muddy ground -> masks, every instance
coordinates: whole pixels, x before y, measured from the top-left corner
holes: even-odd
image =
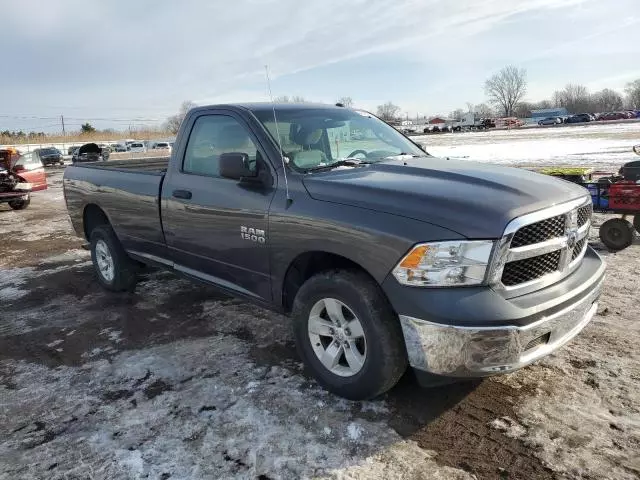
[[[61,187],[61,169],[52,169],[49,191],[34,195],[30,208],[18,213],[0,205],[0,479],[190,479],[229,478],[287,479],[314,477],[372,479],[504,479],[631,479],[640,477],[640,313],[640,242],[617,254],[608,253],[592,231],[591,244],[609,263],[608,275],[597,316],[584,332],[559,352],[515,374],[421,390],[409,373],[393,391],[373,402],[349,402],[326,393],[306,374],[296,355],[287,318],[225,296],[208,287],[191,283],[165,272],[146,271],[134,293],[114,294],[101,289],[94,277],[89,256],[67,222]],[[607,218],[597,214],[596,225]]]

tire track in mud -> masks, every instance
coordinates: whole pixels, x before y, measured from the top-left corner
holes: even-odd
[[[438,452],[436,460],[439,464],[462,469],[483,479],[555,479],[559,477],[536,456],[534,451],[519,440],[508,436],[490,425],[497,419],[503,419],[507,423],[517,420],[515,409],[520,399],[529,393],[527,387],[519,390],[492,379],[456,383],[444,386],[421,389],[408,378],[391,392],[388,399],[394,413],[388,422],[402,437],[416,441],[421,448]]]

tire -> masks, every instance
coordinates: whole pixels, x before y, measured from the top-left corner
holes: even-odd
[[[134,289],[137,282],[137,275],[138,267],[137,263],[130,259],[122,247],[112,228],[107,225],[100,225],[93,229],[90,235],[90,247],[92,260],[97,277],[102,286],[107,289],[115,292],[130,291]]]
[[[600,226],[599,235],[601,240],[610,250],[617,251],[624,249],[631,245],[633,241],[634,231],[634,226],[626,220],[619,218],[615,218],[606,221]]]
[[[342,397],[352,400],[361,400],[373,398],[389,390],[396,384],[407,368],[407,355],[400,323],[379,286],[364,273],[348,270],[335,270],[317,274],[304,283],[295,297],[292,313],[297,350],[305,365],[324,388]],[[312,312],[325,325],[332,325],[334,334],[333,338],[326,332],[321,336],[316,336],[310,330]],[[334,356],[338,361],[332,371],[321,362],[320,355],[331,347],[340,353]],[[349,322],[341,328],[332,323],[328,313],[330,305],[338,306],[343,319]],[[347,360],[348,356],[362,361]],[[357,330],[363,334],[356,340],[358,336]],[[351,368],[354,363],[360,368]]]
[[[29,206],[30,202],[30,194],[27,198],[28,199],[21,200],[13,200],[8,202],[9,206],[14,210],[23,210],[27,208]]]
[[[633,222],[633,225],[636,231],[640,234],[640,212],[639,214],[635,214]]]

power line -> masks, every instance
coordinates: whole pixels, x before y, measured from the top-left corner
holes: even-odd
[[[149,118],[143,117],[121,118],[99,117],[68,117],[66,119],[82,121],[104,121],[123,122],[164,121],[166,118]],[[21,115],[11,115],[1,114],[0,118],[21,119],[26,119],[31,120],[35,119],[40,120],[58,120],[60,116],[48,117]]]

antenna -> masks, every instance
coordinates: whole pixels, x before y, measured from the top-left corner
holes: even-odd
[[[269,95],[271,103],[272,103],[273,115],[276,130],[277,142],[283,168],[283,173],[284,177],[287,206],[291,204],[292,200],[290,197],[289,192],[285,160],[282,148],[277,119],[276,115],[276,111],[271,88],[269,72],[268,65],[265,65],[265,71],[268,90]]]

